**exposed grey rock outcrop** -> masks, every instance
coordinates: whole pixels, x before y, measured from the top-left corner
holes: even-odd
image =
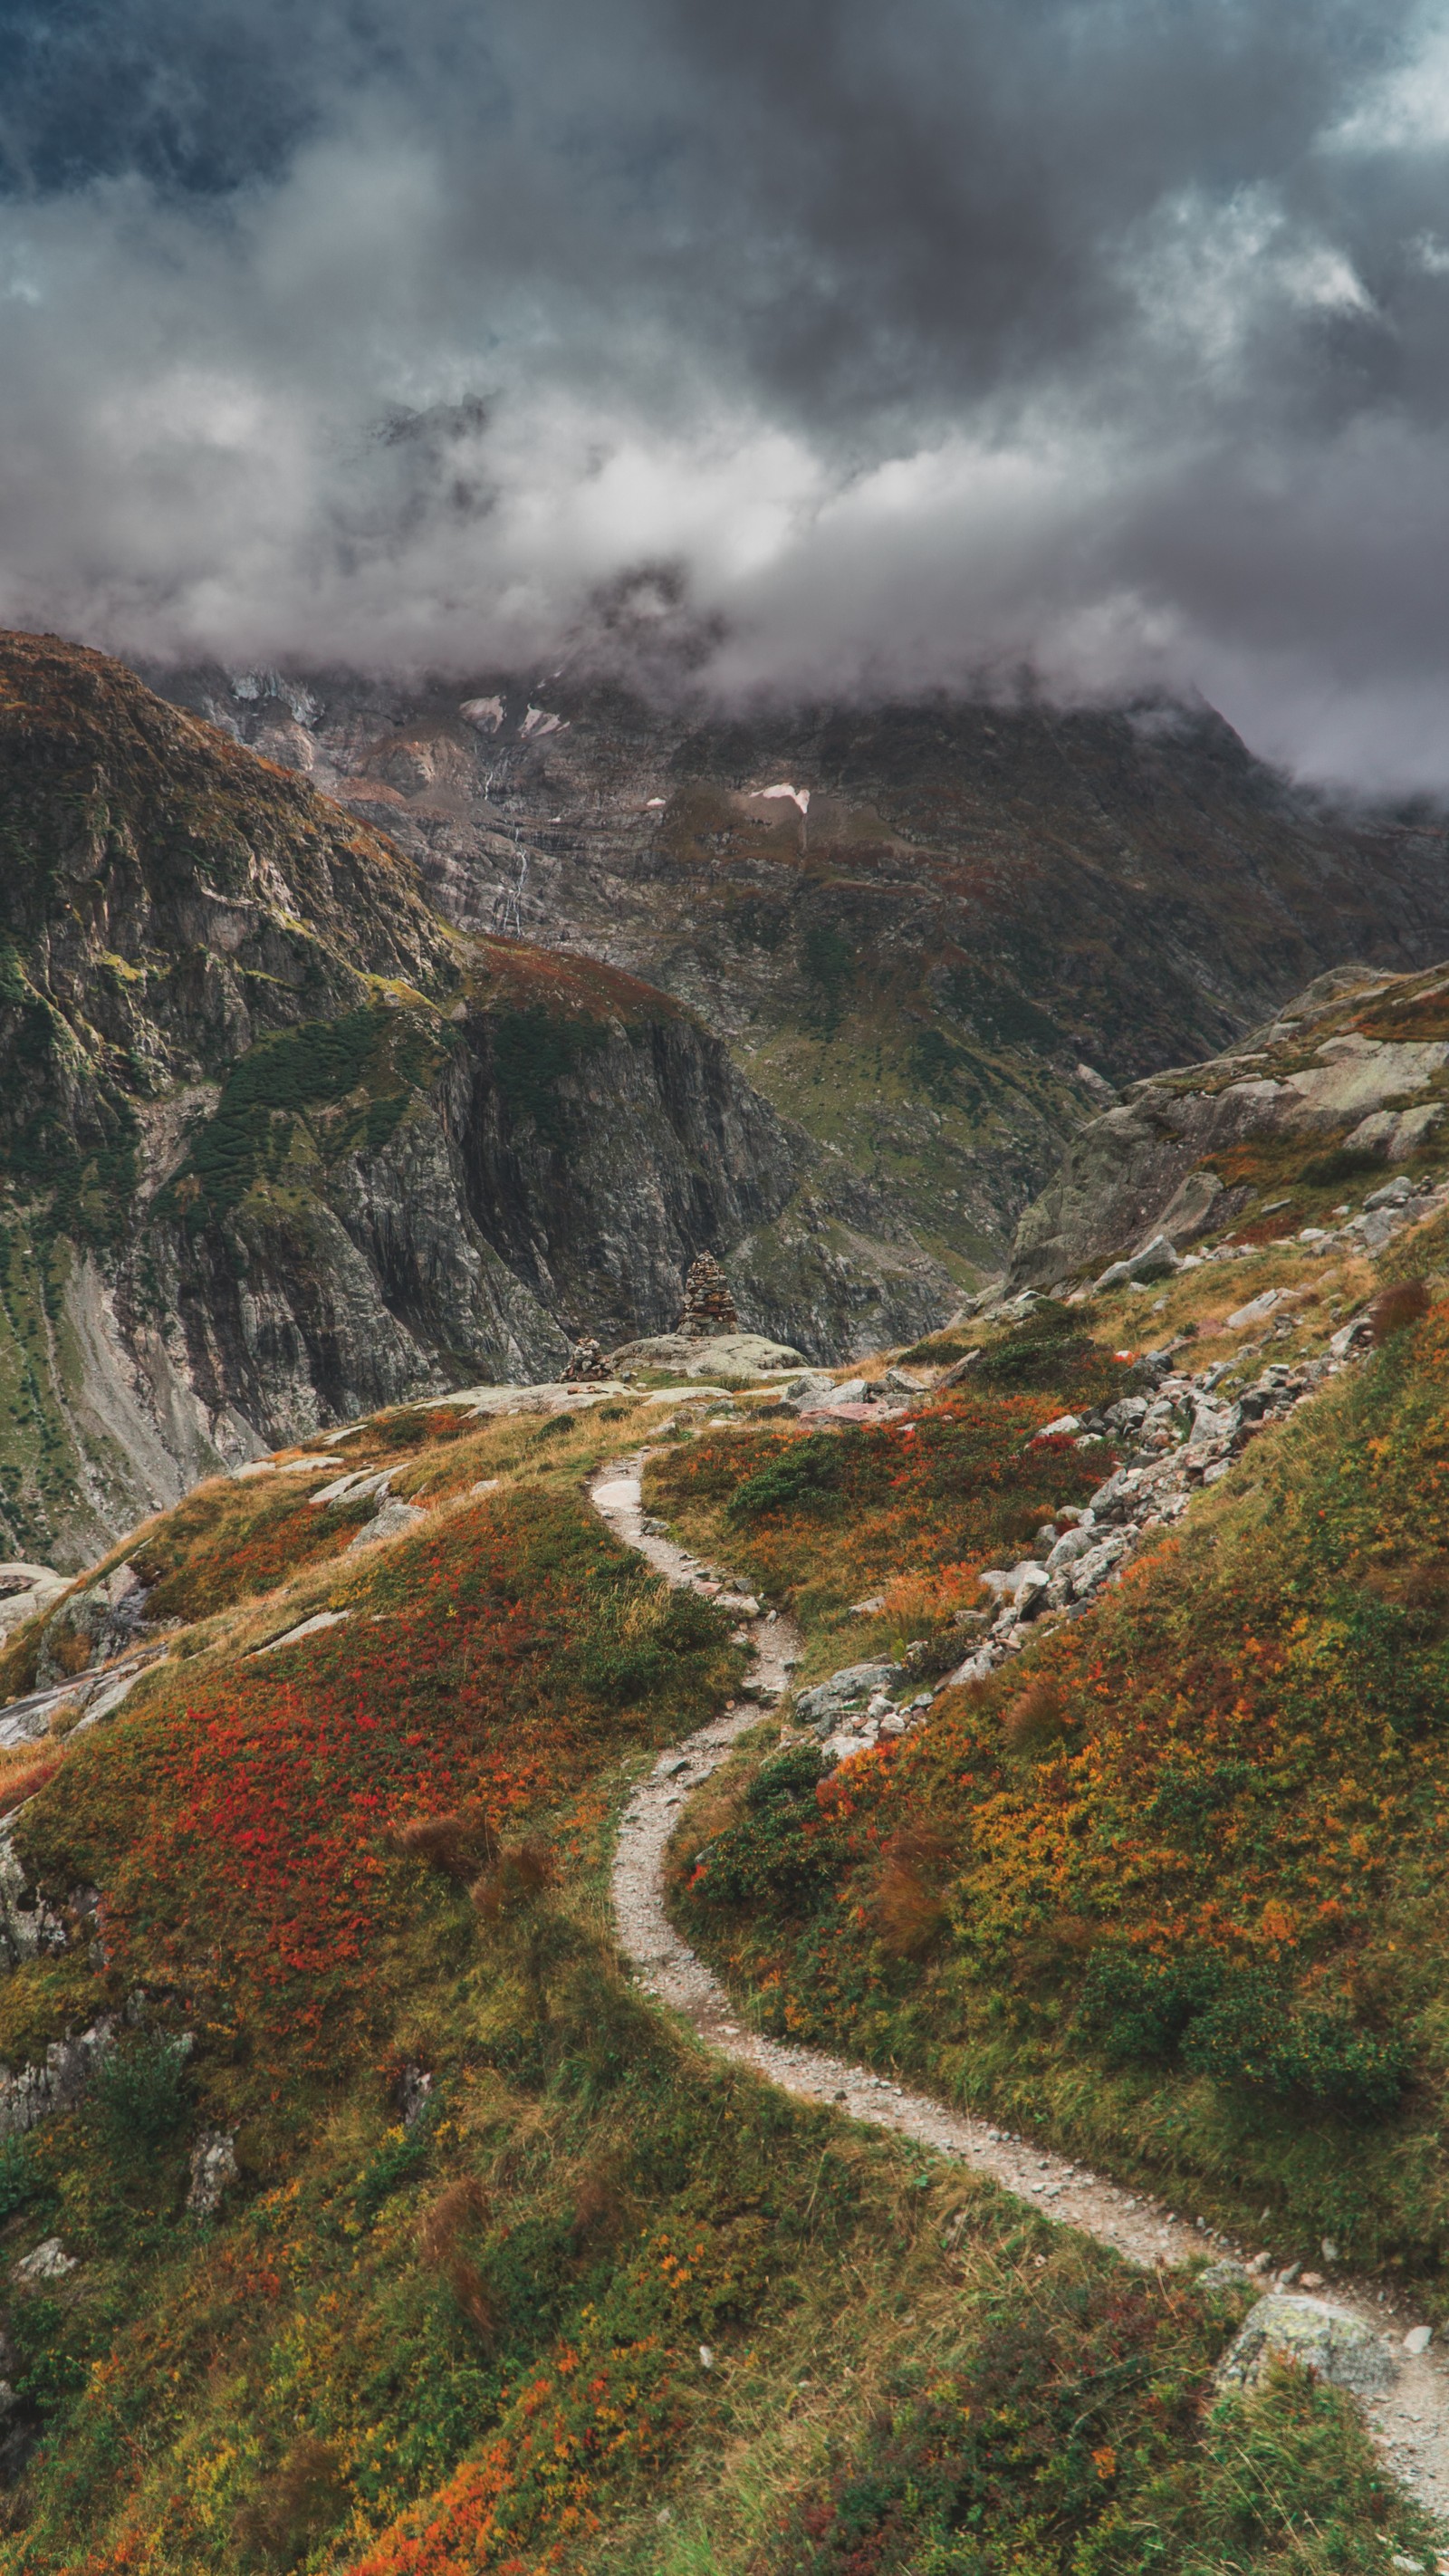
[[[26,2132],[56,2112],[72,2108],[84,2095],[96,2066],[113,2044],[113,2024],[103,2019],[77,2037],[49,2044],[43,2062],[28,2064],[14,2073],[0,2066],[0,2137]]]
[[[56,1599],[66,1589],[68,1578],[48,1567],[21,1561],[0,1563],[0,1639]]]
[[[190,2159],[190,2179],[186,2207],[191,2215],[205,2219],[217,2215],[226,2191],[238,2178],[239,2169],[235,2153],[234,2133],[220,2130],[204,2130],[192,2151]]]
[[[877,1694],[886,1692],[892,1682],[899,1678],[905,1668],[889,1660],[876,1660],[843,1668],[821,1683],[800,1693],[795,1700],[795,1717],[825,1739],[850,1712],[867,1707]]]
[[[677,1333],[661,1333],[623,1344],[609,1355],[609,1364],[615,1375],[622,1369],[654,1369],[731,1382],[751,1382],[776,1371],[798,1366],[801,1355],[796,1349],[759,1334],[738,1331],[703,1340]],[[829,1386],[830,1380],[822,1375],[820,1383]]]
[[[1201,1236],[1231,1221],[1247,1194],[1228,1190],[1211,1163],[1236,1147],[1296,1140],[1305,1150],[1392,1161],[1420,1151],[1449,1116],[1449,969],[1397,978],[1350,966],[1320,978],[1265,1030],[1197,1066],[1146,1079],[1079,1131],[1055,1178],[1020,1220],[1008,1285],[1042,1287],[1089,1275],[1117,1255],[1121,1277],[1145,1278]],[[1115,1262],[1105,1284],[1120,1284]]]

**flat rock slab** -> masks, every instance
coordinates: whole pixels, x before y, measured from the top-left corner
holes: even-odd
[[[580,1382],[554,1381],[525,1384],[476,1385],[426,1400],[423,1409],[462,1410],[480,1418],[535,1412],[547,1413],[585,1408],[609,1398],[628,1397],[632,1391],[620,1381],[612,1380]]]
[[[269,1654],[299,1642],[346,1620],[350,1613],[330,1610],[322,1610],[251,1651],[257,1655]]]
[[[647,1337],[628,1343],[609,1354],[609,1366],[617,1372],[630,1367],[676,1371],[688,1377],[713,1377],[733,1384],[787,1368],[797,1370],[803,1365],[801,1352],[756,1334],[736,1333],[700,1338],[670,1334]]]

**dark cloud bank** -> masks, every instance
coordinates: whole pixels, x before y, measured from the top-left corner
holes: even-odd
[[[1201,688],[1264,750],[1311,775],[1382,788],[1449,788],[1449,11],[1381,0],[843,0],[411,0],[406,11],[361,0],[80,0],[10,5],[0,29],[0,619],[57,627],[136,654],[466,669],[578,649],[626,595],[630,618],[710,639],[706,675],[721,692],[1012,684],[1025,668],[1061,695]]]

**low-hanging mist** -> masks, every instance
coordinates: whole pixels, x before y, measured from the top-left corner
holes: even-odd
[[[1379,791],[1448,787],[1445,414],[1449,390],[1449,25],[1439,9],[1255,0],[979,0],[706,9],[683,0],[622,0],[603,16],[570,0],[419,0],[405,24],[332,0],[307,13],[220,0],[199,17],[170,0],[52,14],[11,0],[0,165],[0,621],[54,627],[137,657],[345,663],[408,673],[627,655],[721,696],[1035,685],[1064,698],[1201,690],[1264,751],[1304,774]]]

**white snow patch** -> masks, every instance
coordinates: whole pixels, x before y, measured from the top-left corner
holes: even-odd
[[[795,802],[802,815],[808,814],[811,790],[800,789],[791,784],[782,782],[756,792],[765,800],[788,799]]]
[[[494,695],[461,702],[458,710],[461,716],[481,732],[492,734],[499,730],[504,720],[504,709],[501,696]]]

